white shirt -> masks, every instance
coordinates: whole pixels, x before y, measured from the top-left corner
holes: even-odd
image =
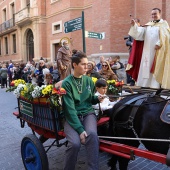
[[[109,98],[105,97],[107,98],[103,98],[105,99],[100,103],[101,109],[102,111],[110,109],[119,101],[111,102],[110,102]],[[95,110],[99,110],[99,104],[95,104],[97,105],[92,105]],[[100,96],[98,95],[105,96],[107,95],[102,95],[99,93],[100,92],[96,92],[95,95],[98,96]]]

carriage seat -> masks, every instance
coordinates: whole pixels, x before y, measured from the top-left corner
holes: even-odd
[[[170,124],[170,101],[167,101],[166,105],[165,105],[163,110],[160,116],[160,119],[165,123]]]
[[[109,122],[109,119],[111,118],[107,117],[102,117],[98,120],[97,125],[98,126],[105,124],[105,123]]]

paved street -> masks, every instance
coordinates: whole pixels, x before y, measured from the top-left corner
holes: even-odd
[[[24,136],[25,135],[31,133],[31,130],[26,126],[23,130],[20,126],[20,123],[18,119],[12,115],[12,113],[17,105],[17,101],[15,97],[11,92],[7,93],[6,94],[5,89],[0,89],[0,94],[1,98],[0,103],[0,126],[1,124],[0,137],[1,140],[0,145],[0,170],[24,170],[24,165],[23,167],[20,151],[20,145],[21,141]],[[129,170],[168,170],[167,166],[151,161],[141,158],[136,158],[136,160],[135,161],[131,161],[129,165]],[[58,148],[54,147],[47,153],[48,157],[50,170],[62,170],[63,167],[63,163],[65,146],[60,147],[62,148]],[[86,161],[85,150],[83,146],[82,148],[79,155],[76,170],[86,170]],[[100,152],[99,165],[100,163],[100,170],[108,170],[107,161],[110,156],[106,153],[102,152]],[[44,144],[47,145],[51,142],[51,139]]]

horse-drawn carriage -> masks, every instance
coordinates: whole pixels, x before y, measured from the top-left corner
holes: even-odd
[[[170,126],[160,120],[160,114],[167,102],[167,99],[160,97],[160,95],[169,96],[168,91],[163,91],[159,94],[154,89],[134,89],[139,94],[132,94],[127,96],[115,105],[115,106],[112,110],[112,115],[110,117],[102,117],[98,122],[99,127],[109,123],[110,124],[109,128],[111,131],[108,138],[105,133],[100,137],[100,150],[113,154],[113,157],[110,164],[113,170],[117,161],[119,161],[119,169],[126,169],[129,161],[135,159],[135,155],[159,162],[165,164],[170,165],[169,160],[169,154],[167,154],[169,149],[169,132]],[[51,108],[49,103],[46,98],[38,98],[30,101],[22,97],[18,97],[18,112],[14,112],[13,114],[18,117],[22,128],[25,126],[25,121],[32,130],[33,134],[26,135],[21,142],[21,154],[24,165],[27,170],[48,170],[49,168],[47,155],[46,154],[53,145],[59,147],[64,145],[67,146],[67,141],[61,142],[65,137],[63,130],[62,121],[63,119],[59,112],[58,108]],[[45,150],[42,144],[50,138],[54,139],[54,142]],[[139,143],[142,142],[149,151],[138,149]],[[169,114],[167,111],[165,117],[169,118]],[[164,109],[167,110],[168,106]]]

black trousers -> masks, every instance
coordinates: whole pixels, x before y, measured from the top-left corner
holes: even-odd
[[[1,76],[1,87],[4,87],[5,84],[7,88],[7,78],[2,78]]]

